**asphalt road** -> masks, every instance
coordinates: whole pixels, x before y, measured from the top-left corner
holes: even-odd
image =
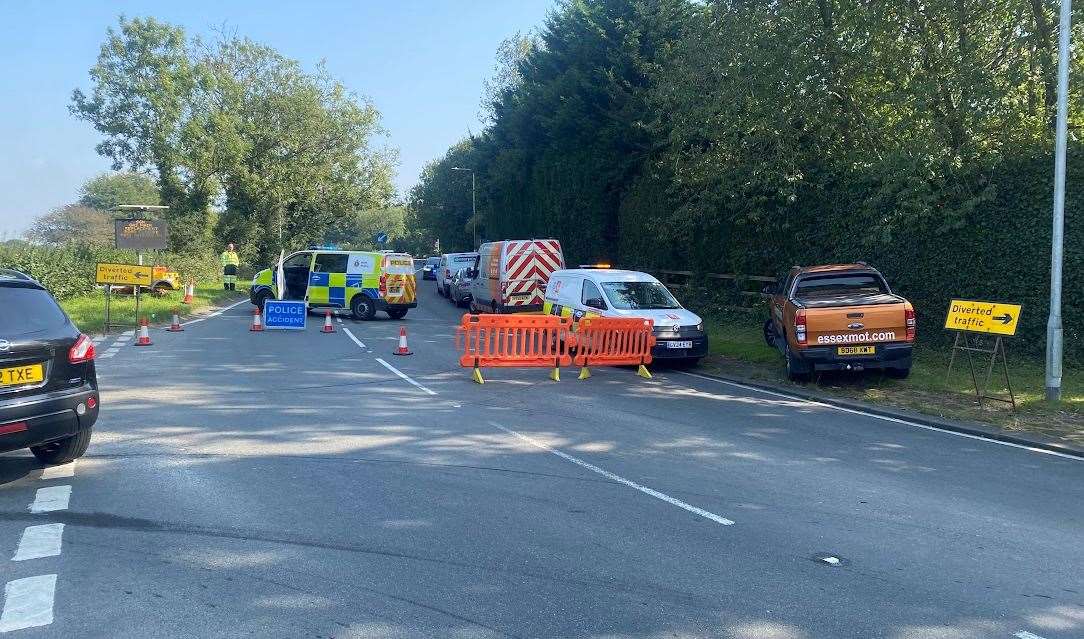
[[[568,368],[558,384],[539,369],[489,370],[481,387],[456,363],[452,327],[461,313],[421,282],[421,305],[402,322],[344,320],[324,335],[315,316],[304,333],[250,333],[247,302],[175,334],[154,330],[152,348],[102,343],[102,415],[88,454],[71,468],[44,473],[28,452],[0,455],[0,545],[6,596],[0,631],[14,637],[542,637],[798,639],[823,638],[1084,638],[1084,462],[839,410],[662,368],[648,381],[625,369],[597,369],[583,382]],[[399,324],[407,325],[413,356],[393,357]]]

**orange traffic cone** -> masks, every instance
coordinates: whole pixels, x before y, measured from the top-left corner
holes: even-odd
[[[260,332],[264,330],[264,327],[262,321],[262,317],[259,307],[253,309],[253,316],[252,323],[250,328],[250,332]]]
[[[180,324],[177,309],[173,309],[172,320],[170,327],[166,330],[169,332],[179,332],[184,331],[184,327]]]
[[[394,354],[399,356],[412,355],[413,353],[409,349],[407,343],[407,336],[405,326],[400,326],[400,332],[398,346]]]
[[[325,321],[322,330],[323,333],[333,333],[335,332],[332,324],[331,311],[327,310],[325,313]]]
[[[185,304],[191,304],[193,299],[194,287],[191,283],[185,285],[185,294],[182,303]]]
[[[147,319],[145,317],[140,320],[140,325],[138,337],[135,346],[150,346],[152,343],[149,334]]]

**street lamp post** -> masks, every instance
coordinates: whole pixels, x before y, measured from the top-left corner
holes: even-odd
[[[1061,399],[1063,334],[1061,309],[1065,186],[1067,131],[1067,103],[1071,14],[1071,0],[1061,0],[1059,32],[1059,56],[1057,82],[1057,100],[1055,166],[1051,267],[1050,301],[1047,328],[1045,386],[1045,397],[1052,402]]]
[[[472,182],[472,232],[474,244],[474,248],[478,248],[477,225],[476,196],[476,174],[473,169],[460,167],[452,167],[452,171],[470,171]]]

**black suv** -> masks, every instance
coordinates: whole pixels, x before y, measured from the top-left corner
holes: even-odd
[[[28,447],[40,461],[51,464],[66,463],[84,454],[90,441],[92,427],[99,414],[99,397],[94,360],[95,352],[93,342],[74,325],[49,293],[38,283],[23,273],[0,268],[0,344],[0,452]]]

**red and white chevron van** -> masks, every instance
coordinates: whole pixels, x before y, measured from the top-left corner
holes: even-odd
[[[471,285],[472,296],[471,311],[485,313],[536,312],[542,311],[545,290],[551,273],[565,267],[560,241],[553,239],[531,239],[527,240],[508,240],[483,243],[479,249],[478,273]]]

